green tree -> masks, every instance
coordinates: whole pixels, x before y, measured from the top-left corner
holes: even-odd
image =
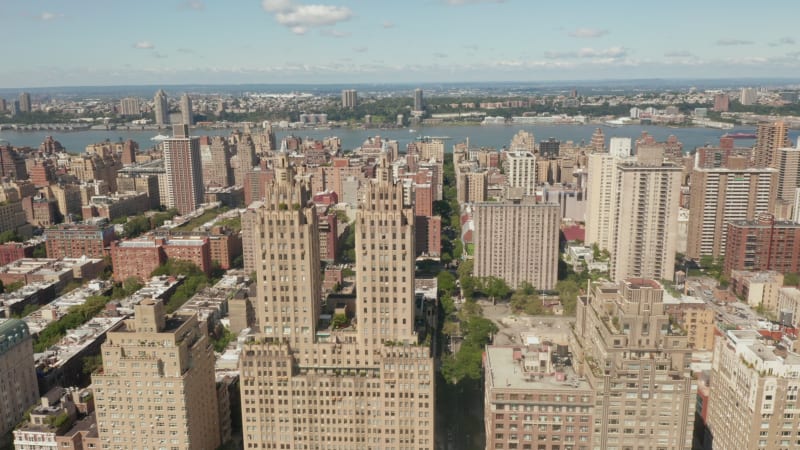
[[[437,276],[438,291],[443,295],[451,296],[456,288],[456,279],[454,275],[450,272],[445,270],[440,272]]]
[[[348,322],[347,316],[344,314],[335,314],[332,319],[332,325],[334,329],[342,328],[346,326]]]
[[[800,285],[800,274],[796,273],[788,273],[784,275],[784,280],[783,285],[786,286],[796,286]]]
[[[501,278],[490,276],[483,280],[484,289],[483,290],[493,303],[496,303],[496,299],[505,299],[512,291],[505,281]]]

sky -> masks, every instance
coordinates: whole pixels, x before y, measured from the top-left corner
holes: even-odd
[[[0,88],[63,86],[274,83],[364,83],[597,80],[655,78],[800,78],[800,36],[795,32],[800,21],[798,0],[707,0],[656,2],[609,0],[311,0],[0,0],[3,40],[0,46]]]

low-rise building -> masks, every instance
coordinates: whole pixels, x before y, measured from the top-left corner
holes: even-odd
[[[25,243],[19,242],[7,242],[0,245],[0,265],[5,265],[20,259],[33,257],[33,254],[37,244],[26,242]]]
[[[99,258],[63,258],[59,259],[47,258],[25,258],[0,267],[0,279],[5,285],[21,281],[27,284],[38,282],[56,282],[56,289],[60,289],[74,279],[89,280],[97,277],[103,270],[105,266],[104,260]]]
[[[192,236],[150,237],[114,242],[111,247],[112,265],[114,269],[114,279],[120,282],[132,277],[142,280],[148,279],[154,270],[171,259],[188,261],[194,264],[204,273],[210,274],[212,269],[211,258],[210,239],[206,236]]]
[[[71,433],[73,427],[81,420],[93,413],[94,409],[93,397],[91,391],[84,389],[55,387],[47,392],[41,399],[40,404],[31,410],[28,418],[13,432],[15,449],[22,450],[46,450],[75,448],[74,442],[77,437],[80,441],[83,436],[79,433]]]
[[[737,270],[732,270],[730,280],[731,290],[738,296],[748,303],[752,307],[756,308],[762,306],[765,311],[776,313],[779,306],[779,292],[783,285],[784,277],[781,273],[773,271],[765,271],[761,272]]]
[[[110,221],[123,217],[133,216],[143,213],[151,208],[151,202],[146,192],[133,192],[103,196],[93,196],[88,204],[82,207],[82,215],[84,219],[99,217],[108,219]]]
[[[84,256],[92,258],[102,258],[109,255],[111,242],[116,238],[113,227],[95,225],[73,224],[65,224],[45,230],[47,256],[51,258],[78,258]]]

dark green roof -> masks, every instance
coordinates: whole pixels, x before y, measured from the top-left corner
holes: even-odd
[[[17,319],[8,319],[0,323],[0,354],[4,354],[19,343],[29,337],[29,329],[27,325],[24,321]]]

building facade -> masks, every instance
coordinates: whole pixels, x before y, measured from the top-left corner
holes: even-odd
[[[268,187],[264,203],[255,212],[250,234],[243,239],[253,241],[256,256],[257,296],[254,302],[258,332],[243,349],[240,366],[245,448],[412,449],[432,449],[434,444],[434,370],[429,348],[419,344],[421,338],[415,329],[414,302],[414,245],[413,212],[404,206],[402,184],[367,185],[355,223],[358,290],[354,307],[336,306],[336,314],[343,319],[333,324],[320,299],[321,285],[316,211],[306,206],[309,196],[306,187],[288,177],[276,176],[277,180],[286,179]]]
[[[196,315],[166,317],[163,302],[148,299],[135,306],[135,318],[126,320],[120,328],[107,334],[106,342],[102,345],[103,369],[92,375],[99,435],[105,450],[139,448],[170,448],[182,450],[214,450],[221,445],[214,365],[214,351],[205,328],[200,326]],[[135,414],[136,420],[128,419]]]
[[[711,256],[715,259],[724,255],[727,232],[727,224],[733,221],[752,220],[759,214],[772,212],[775,203],[778,173],[775,169],[768,168],[739,170],[722,168],[710,169],[695,167],[691,175],[689,222],[686,255],[691,258],[698,259],[702,256]]]
[[[800,388],[800,355],[782,346],[777,346],[766,340],[756,330],[731,330],[716,340],[710,377],[711,381],[708,403],[707,424],[714,448],[751,450],[762,449],[781,449],[796,448],[799,442],[797,431],[800,426],[800,416],[796,412],[797,393]]]
[[[788,221],[779,221],[768,215],[763,215],[755,220],[731,222],[728,226],[724,266],[725,274],[729,276],[733,270],[766,271],[772,270],[782,273],[796,273],[800,268],[800,224]]]
[[[34,366],[33,341],[26,323],[17,319],[5,319],[0,322],[0,374],[0,427],[0,433],[5,434],[11,432],[23,418],[27,409],[35,404],[39,396],[36,372]]]
[[[111,243],[115,238],[114,227],[105,227],[94,225],[61,225],[56,227],[45,230],[47,257],[56,259],[67,258],[79,258],[83,256],[94,258],[102,258],[110,254]]]
[[[504,279],[510,287],[517,288],[524,281],[539,289],[554,289],[557,280],[559,243],[560,207],[556,204],[536,204],[530,197],[518,202],[488,202],[475,204],[473,209],[475,256],[474,260],[475,275],[479,277],[493,276]]]
[[[648,165],[636,163],[618,163],[612,213],[614,215],[612,237],[614,245],[611,249],[611,280],[620,280],[635,277],[672,280],[674,276],[674,264],[677,245],[677,228],[679,209],[681,178],[681,169],[671,164],[655,165]]]
[[[686,334],[673,327],[664,309],[662,288],[656,281],[644,279],[629,279],[617,284],[601,282],[590,285],[589,295],[578,300],[573,353],[579,374],[584,377],[595,393],[593,435],[596,448],[607,449],[637,448],[690,450],[692,446],[696,391],[690,371],[691,352]]]
[[[507,156],[508,178],[508,186],[523,189],[524,194],[530,196],[535,195],[535,190],[537,182],[536,162],[536,158],[532,152],[517,151],[513,152],[509,152]]]
[[[173,127],[174,136],[163,141],[164,164],[167,184],[167,198],[162,200],[168,207],[177,209],[180,214],[186,214],[197,209],[203,201],[204,189],[202,175],[202,169],[198,139],[188,135],[188,124]]]

